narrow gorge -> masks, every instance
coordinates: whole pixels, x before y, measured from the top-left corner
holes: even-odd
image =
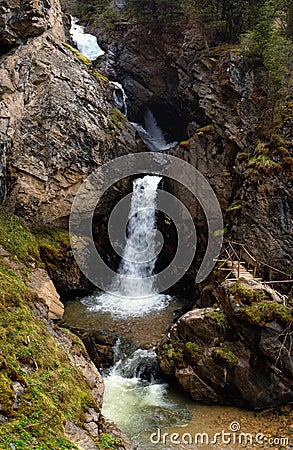
[[[255,7],[255,23],[249,11],[241,36],[234,37],[225,8],[219,21],[200,2],[195,13],[191,2],[127,1],[39,0],[3,0],[0,6],[0,200],[0,292],[1,296],[0,347],[0,448],[4,450],[40,449],[189,449],[291,448],[293,387],[292,382],[292,152],[292,56],[290,51],[277,76],[266,60],[267,49],[257,54],[251,43],[259,30],[266,35],[265,20],[275,20],[271,33],[283,33],[278,43],[291,48],[290,6],[271,9],[268,0]],[[95,280],[104,265],[111,274],[101,287]]]

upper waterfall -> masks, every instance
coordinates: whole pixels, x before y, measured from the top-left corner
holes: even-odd
[[[73,41],[77,47],[80,53],[81,53],[89,59],[94,60],[105,53],[100,47],[97,42],[97,38],[93,35],[84,32],[84,27],[76,24],[78,23],[78,19],[72,16],[71,21],[71,25],[70,32]]]
[[[168,143],[161,128],[159,126],[153,114],[149,108],[146,108],[144,119],[144,127],[137,123],[132,122],[132,124],[136,129],[145,143],[149,150],[154,151],[166,150],[171,148],[177,145],[177,142],[170,142]]]
[[[119,82],[114,81],[110,81],[110,84],[114,86],[113,96],[116,107],[127,117],[127,112],[128,114],[126,99],[127,101],[127,96],[123,87]]]

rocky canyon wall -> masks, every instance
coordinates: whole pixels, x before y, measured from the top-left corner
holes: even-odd
[[[2,184],[2,198],[9,209],[28,220],[66,226],[72,202],[79,186],[89,173],[107,161],[125,153],[137,151],[142,145],[131,126],[123,118],[113,119],[112,91],[106,78],[90,68],[90,61],[68,48],[66,44],[59,1],[49,3],[39,1],[37,9],[32,2],[14,3],[14,9],[8,4],[2,7],[2,25],[1,40],[13,49],[2,55],[0,76],[1,90],[1,112]],[[26,33],[17,34],[15,30],[15,21],[25,15]],[[40,21],[42,25],[36,30],[36,26]]]
[[[251,65],[238,48],[234,49],[225,45],[211,48],[199,25],[176,24],[163,27],[118,25],[112,29],[96,29],[93,25],[88,28],[97,35],[106,54],[98,66],[103,73],[117,78],[123,83],[128,97],[132,119],[143,122],[143,113],[146,106],[152,110],[166,134],[182,143],[169,152],[191,163],[207,178],[217,195],[224,215],[228,238],[243,243],[258,260],[265,261],[270,260],[271,264],[286,272],[292,261],[289,249],[292,245],[290,230],[290,218],[292,214],[292,204],[290,200],[292,157],[292,133],[287,123],[292,123],[292,114],[284,106],[284,114],[274,136],[270,125],[264,125],[269,112],[266,102],[266,87],[261,80],[258,70]],[[169,187],[188,207],[197,223],[202,224],[203,214],[191,195],[180,186],[171,182]],[[275,277],[273,273],[264,270],[261,275]]]

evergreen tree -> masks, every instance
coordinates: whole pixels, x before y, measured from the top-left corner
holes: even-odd
[[[284,35],[284,30],[280,21],[280,14],[282,11],[279,4],[272,0],[266,0],[260,9],[258,19],[254,29],[246,35],[247,43],[247,54],[250,58],[252,62],[262,69],[263,77],[267,87],[268,105],[272,111],[272,121],[274,120],[274,116],[279,103],[286,94],[287,86],[287,82],[290,77],[290,45],[289,41]]]
[[[157,19],[157,10],[155,2],[155,0],[127,0],[126,6],[126,10],[129,16],[136,19],[140,21],[145,21],[155,19]]]

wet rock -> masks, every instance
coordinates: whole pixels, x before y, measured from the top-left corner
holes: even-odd
[[[5,415],[0,414],[0,424],[3,423],[7,422],[8,418],[9,417],[3,416]]]
[[[111,421],[103,416],[102,415],[100,424],[101,428],[101,432],[106,433],[108,433],[115,438],[120,439],[121,439],[121,445],[118,445],[117,448],[119,450],[135,450],[137,449],[126,435],[119,428],[115,423]]]
[[[12,388],[14,392],[15,396],[15,401],[13,407],[13,409],[18,409],[19,401],[19,396],[23,395],[25,391],[25,388],[21,383],[17,382],[13,382],[12,384]]]
[[[65,430],[65,435],[81,450],[99,450],[99,448],[95,443],[93,439],[81,428],[75,425],[72,421],[68,420],[66,421]]]
[[[118,336],[113,333],[107,332],[102,330],[98,330],[92,331],[75,328],[70,329],[81,338],[93,362],[97,368],[108,368],[113,366],[114,362],[114,352],[113,348],[118,338]]]

